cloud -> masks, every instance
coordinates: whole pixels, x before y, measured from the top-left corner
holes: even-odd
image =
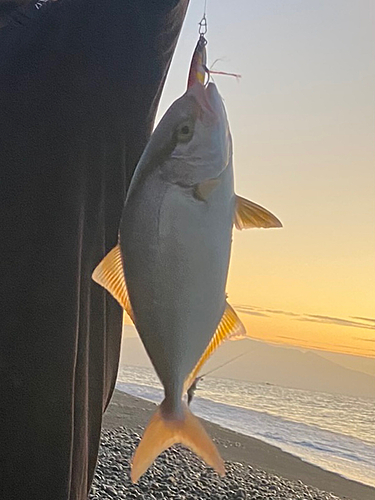
[[[245,310],[263,310],[265,309],[256,306],[248,305],[242,305],[241,304],[233,306],[237,309],[237,308],[241,308]]]
[[[353,319],[364,321],[370,322],[374,322],[375,324],[375,319],[371,318],[361,317],[350,317]]]
[[[306,321],[315,322],[323,324],[329,324],[349,327],[353,327],[367,329],[371,329],[375,330],[375,325],[369,325],[365,323],[356,321],[347,320],[343,318],[332,317],[328,316],[311,314],[300,315],[302,316],[296,319],[300,321]]]
[[[298,321],[313,322],[323,324],[327,324],[348,327],[375,330],[375,325],[371,324],[373,321],[375,324],[375,319],[360,317],[350,317],[351,319],[340,318],[323,315],[311,314],[304,313],[304,314],[287,311],[262,308],[257,306],[247,305],[235,305],[234,307],[238,312],[251,315],[263,317],[270,317],[273,315],[283,315],[291,317]]]
[[[264,311],[275,314],[279,314],[295,317],[301,316],[297,313],[296,313],[285,311],[280,310],[264,309]]]
[[[235,306],[235,308],[238,312],[255,316],[268,317],[269,317],[269,315],[262,312],[256,311],[251,308],[252,307],[244,306]]]
[[[277,335],[276,338],[288,340],[292,340],[295,344],[297,346],[301,348],[313,349],[321,351],[322,350],[332,350],[332,343],[322,342],[314,342],[309,339],[299,338],[290,336],[282,335]],[[344,344],[339,344],[335,343],[334,346],[337,348],[345,349],[341,352],[344,354],[354,354],[356,351],[356,355],[368,357],[369,353],[375,353],[375,349],[371,349],[355,346]],[[360,340],[369,340],[367,339],[359,339]]]
[[[237,311],[249,314],[253,314],[261,316],[269,317],[268,313],[273,314],[280,314],[290,316],[299,316],[299,314],[291,312],[279,310],[267,309],[262,308],[257,306],[247,305],[236,305],[234,306]],[[256,312],[257,314],[254,313]]]
[[[296,340],[304,342],[307,340],[304,339],[300,339],[296,337],[289,336],[283,335],[278,335],[275,337],[289,340]]]
[[[335,347],[338,347],[347,349],[351,351],[355,351],[353,350],[359,351],[363,351],[364,349],[364,348],[358,346],[354,346],[342,344],[335,344]],[[369,352],[375,352],[375,350],[373,349],[366,349],[366,353]]]

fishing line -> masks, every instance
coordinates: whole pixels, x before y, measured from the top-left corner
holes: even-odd
[[[198,24],[199,26],[198,30],[199,38],[199,42],[204,46],[208,44],[207,40],[205,36],[208,30],[207,15],[206,16],[207,8],[207,0],[204,0],[204,8],[202,18]],[[243,76],[236,73],[232,73],[221,71],[215,71],[210,69],[206,66],[204,66],[205,72],[206,70],[208,77],[207,84],[212,74],[235,77],[237,81]],[[214,61],[211,67],[212,68],[218,59]]]
[[[208,29],[207,20],[206,14],[207,0],[205,0],[204,7],[203,15],[202,18],[198,24],[199,26],[198,32],[200,36],[204,36],[207,32]]]
[[[246,351],[245,352],[238,355],[213,369],[200,376],[200,378],[206,377],[208,375],[227,365],[232,362],[247,354],[250,350],[250,349]]]

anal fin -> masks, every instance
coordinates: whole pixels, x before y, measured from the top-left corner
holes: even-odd
[[[120,245],[118,243],[103,259],[95,269],[92,275],[92,279],[108,291],[118,302],[134,322],[133,313],[125,281],[122,258]]]
[[[217,328],[210,342],[192,371],[185,380],[184,387],[184,393],[186,392],[193,382],[202,367],[209,358],[225,340],[238,340],[246,338],[246,330],[243,324],[234,310],[227,302],[226,304],[225,311]]]

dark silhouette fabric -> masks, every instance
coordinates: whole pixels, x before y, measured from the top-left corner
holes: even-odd
[[[117,372],[121,335],[122,311],[115,301],[91,279],[92,269],[115,244],[125,193],[137,161],[150,135],[159,98],[187,7],[186,0],[62,0],[28,5],[13,12],[0,32],[0,419],[0,499],[83,500],[87,497],[97,458],[102,416],[113,390]]]

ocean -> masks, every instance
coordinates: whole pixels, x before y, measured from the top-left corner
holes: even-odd
[[[375,400],[336,394],[332,394],[287,388],[269,384],[210,377],[206,377],[198,386],[191,408],[196,415],[227,428],[264,441],[323,469],[337,473],[344,477],[375,487]],[[153,369],[133,366],[120,366],[116,388],[126,393],[158,403],[163,399],[163,389]]]

